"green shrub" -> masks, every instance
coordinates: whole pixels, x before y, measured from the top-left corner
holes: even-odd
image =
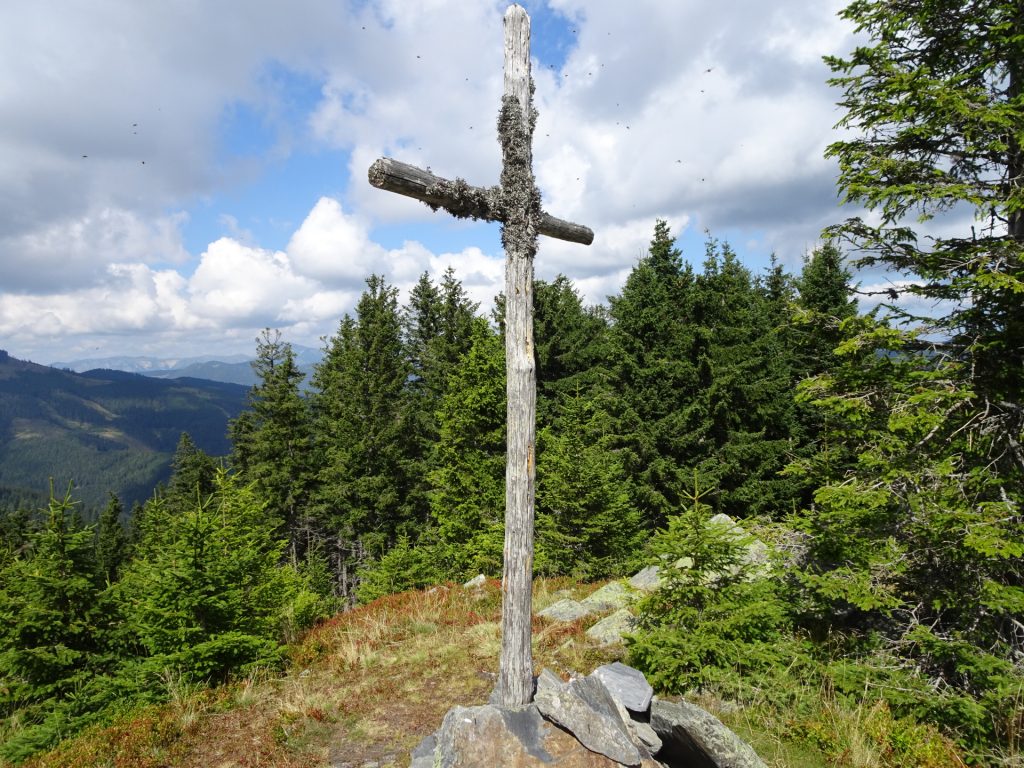
[[[696,477],[689,510],[668,519],[668,525],[653,538],[651,549],[661,567],[662,585],[639,604],[639,630],[627,639],[631,662],[645,673],[652,684],[664,691],[679,693],[692,689],[731,687],[738,691],[743,688],[742,677],[788,663],[792,648],[784,642],[789,623],[779,581],[756,573],[760,567],[747,559],[747,548],[753,539],[731,522],[711,519],[711,509],[700,500],[708,493],[700,489]]]
[[[357,589],[357,599],[364,604],[380,597],[411,589],[416,589],[438,583],[441,579],[441,574],[437,564],[437,554],[436,547],[428,545],[413,546],[407,536],[402,536],[394,547],[378,560],[370,564],[359,572],[360,585]]]

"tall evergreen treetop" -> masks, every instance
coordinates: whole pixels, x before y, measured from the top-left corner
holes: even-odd
[[[843,339],[840,324],[857,313],[857,301],[851,297],[850,284],[851,274],[844,264],[842,253],[834,243],[826,243],[813,251],[806,257],[797,285],[799,293],[797,304],[801,312],[794,333],[796,343],[797,371],[799,378],[823,372],[834,362],[833,351]]]
[[[878,227],[858,217],[832,229],[834,234],[848,238],[862,254],[858,265],[886,267],[910,281],[903,287],[893,286],[893,291],[949,301],[937,324],[959,349],[971,350],[978,388],[995,398],[1019,398],[1024,384],[1024,158],[1020,126],[1024,123],[1024,17],[1019,0],[856,0],[841,13],[871,39],[848,56],[825,59],[837,76],[829,82],[844,91],[840,104],[847,111],[839,125],[852,129],[853,135],[832,144],[827,152],[840,163],[839,184],[847,200],[864,205],[881,219]],[[914,214],[922,221],[947,211],[974,213],[974,225],[954,236],[920,237],[907,217]]]
[[[298,521],[307,506],[313,475],[310,415],[308,405],[299,388],[306,375],[298,368],[292,346],[282,341],[280,332],[265,329],[257,340],[257,355],[252,365],[259,380],[249,393],[249,409],[230,425],[233,446],[232,462],[248,481],[254,482],[273,514],[280,518],[293,535]],[[212,491],[213,476],[209,476],[206,480]]]
[[[417,510],[409,493],[412,444],[407,440],[405,394],[410,369],[402,342],[402,325],[397,302],[397,288],[388,285],[381,276],[372,275],[356,307],[356,318],[345,316],[313,378],[317,391],[313,399],[320,467],[320,484],[314,501],[324,519],[349,542],[381,555],[401,532],[424,522],[416,519]]]

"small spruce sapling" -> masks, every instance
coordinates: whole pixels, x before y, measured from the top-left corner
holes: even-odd
[[[643,672],[656,688],[675,693],[710,687],[735,693],[742,690],[742,676],[751,671],[766,669],[779,661],[783,628],[788,624],[785,609],[778,593],[778,580],[760,577],[758,565],[751,562],[746,552],[753,538],[728,520],[712,518],[711,509],[703,500],[712,490],[702,487],[695,471],[692,491],[685,494],[691,505],[679,515],[672,516],[652,540],[651,551],[658,559],[662,581],[659,589],[639,603],[639,628],[628,640],[631,663]]]

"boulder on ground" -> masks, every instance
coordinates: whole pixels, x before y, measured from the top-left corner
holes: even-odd
[[[635,624],[635,619],[628,609],[623,608],[599,621],[586,631],[586,637],[602,645],[622,644],[623,640],[623,635],[633,631]]]
[[[466,588],[473,588],[482,587],[486,582],[486,576],[481,573],[474,577],[468,581],[463,585]]]
[[[655,701],[651,709],[651,725],[664,744],[658,758],[670,766],[691,766],[695,768],[768,768],[751,747],[715,717],[698,706],[685,702]]]
[[[622,582],[614,581],[603,586],[581,601],[581,604],[596,612],[622,608],[635,601],[635,595]]]
[[[662,581],[659,574],[660,568],[656,565],[651,565],[646,567],[633,576],[629,581],[629,585],[635,589],[645,592],[652,592],[657,590],[660,586]]]
[[[547,668],[538,676],[534,702],[524,708],[508,709],[492,705],[451,708],[438,731],[424,739],[412,754],[411,768],[588,768],[611,768],[618,765],[633,768],[768,768],[751,747],[712,715],[689,702],[667,702],[649,698],[649,687],[640,672],[618,663],[603,666],[585,678],[576,678],[566,683]],[[609,677],[620,696],[638,707],[649,701],[650,723],[646,711],[628,710],[602,680]]]
[[[422,742],[413,753],[411,768],[541,768],[615,768],[623,764],[589,750],[570,733],[546,721],[534,704],[517,711],[486,705],[467,708],[455,707],[447,713],[440,729]],[[659,764],[652,759],[646,758],[634,764],[646,768],[656,768]]]
[[[588,615],[592,612],[591,608],[577,601],[570,599],[562,599],[542,610],[536,615],[552,620],[562,622],[571,622]]]

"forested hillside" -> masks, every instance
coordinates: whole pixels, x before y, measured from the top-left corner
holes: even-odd
[[[75,498],[98,511],[112,491],[128,504],[148,499],[157,483],[169,478],[171,458],[182,432],[188,432],[198,445],[213,455],[226,455],[231,449],[226,437],[228,421],[239,413],[245,402],[245,387],[186,378],[167,382],[110,370],[78,374],[20,361],[0,352],[0,486],[6,494],[46,499],[50,477],[61,494],[71,484]]]

